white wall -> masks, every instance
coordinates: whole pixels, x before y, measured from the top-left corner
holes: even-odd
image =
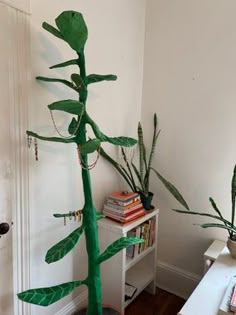
[[[232,0],[227,1],[211,0],[173,0],[149,0],[147,4],[147,13],[144,88],[142,114],[143,125],[150,141],[152,128],[151,122],[153,113],[157,112],[159,117],[161,132],[154,165],[163,175],[176,185],[183,194],[193,210],[213,212],[208,201],[208,197],[212,196],[226,217],[230,218],[231,205],[230,188],[232,170],[236,161],[236,149],[235,142],[236,126],[235,122],[236,110],[236,22],[235,18],[236,2]],[[158,260],[162,263],[197,277],[202,274],[202,257],[203,253],[213,239],[226,239],[227,233],[218,229],[212,229],[204,230],[192,224],[212,221],[173,213],[170,208],[181,208],[162,186],[153,174],[152,187],[156,195],[156,205],[160,208],[159,245]]]
[[[38,83],[33,78],[38,75],[62,77],[69,76],[71,69],[49,70],[48,66],[73,58],[75,54],[65,44],[41,29],[41,25],[44,20],[54,25],[54,19],[64,10],[73,9],[82,12],[87,23],[89,31],[89,37],[86,50],[87,60],[87,73],[118,74],[118,82],[106,82],[91,86],[87,105],[88,111],[106,134],[116,136],[122,135],[135,136],[137,123],[141,116],[145,14],[145,0],[122,0],[118,1],[102,0],[98,1],[76,0],[67,1],[57,0],[31,0],[32,16],[32,56],[31,60],[32,74],[32,92],[29,119],[30,129],[48,136],[56,135],[52,125],[47,105],[54,101],[76,97],[76,95],[59,85]],[[39,141],[39,161],[35,162],[33,148],[30,154],[30,200],[31,222],[31,287],[49,286],[79,278],[86,270],[86,257],[84,251],[78,251],[81,255],[73,253],[53,265],[47,265],[44,261],[46,251],[54,244],[71,232],[76,225],[72,223],[64,227],[63,221],[52,218],[53,213],[74,210],[83,206],[83,197],[80,176],[80,168],[77,160],[76,149],[74,145],[55,144]],[[97,208],[101,209],[106,195],[119,186],[119,177],[108,164],[100,159],[95,169],[91,172],[94,197]],[[49,315],[54,314],[71,301],[72,295],[50,307],[46,308],[32,306],[32,315]],[[65,131],[68,120],[66,115],[55,113],[56,124]],[[107,150],[114,150],[107,146]]]

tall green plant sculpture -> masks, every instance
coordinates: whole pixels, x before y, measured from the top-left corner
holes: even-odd
[[[128,238],[124,237],[114,242],[102,253],[100,253],[97,229],[97,220],[103,216],[96,211],[93,201],[90,178],[90,171],[91,165],[88,165],[88,154],[99,151],[100,142],[109,142],[115,145],[130,146],[135,144],[136,140],[125,137],[117,137],[113,138],[105,135],[99,128],[89,115],[86,109],[86,103],[88,92],[88,85],[103,81],[112,81],[118,78],[114,75],[110,75],[86,74],[86,70],[84,49],[88,34],[87,27],[81,13],[73,11],[64,11],[55,20],[57,28],[53,27],[44,21],[43,28],[56,37],[66,42],[77,53],[77,58],[52,66],[51,69],[65,67],[72,65],[78,66],[79,72],[71,74],[71,80],[43,77],[37,77],[38,81],[57,82],[63,84],[77,92],[79,96],[79,100],[61,100],[48,105],[49,111],[59,110],[75,116],[72,119],[68,127],[69,137],[48,137],[39,135],[31,131],[27,131],[28,136],[42,140],[76,145],[80,159],[84,196],[84,205],[82,211],[82,224],[64,239],[47,251],[46,258],[46,263],[53,263],[61,259],[72,250],[79,240],[82,233],[85,233],[86,246],[88,257],[88,274],[86,278],[81,280],[73,281],[46,288],[31,289],[18,294],[18,297],[23,301],[43,306],[47,306],[59,300],[70,293],[78,286],[85,285],[88,287],[88,300],[87,315],[102,315],[101,277],[100,276],[100,264],[131,244],[144,241],[138,238]],[[95,135],[94,139],[87,139],[86,134],[86,125],[90,125]]]

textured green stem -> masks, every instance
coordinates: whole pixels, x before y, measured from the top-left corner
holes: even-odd
[[[87,154],[81,154],[81,158],[85,167],[82,167],[82,179],[84,194],[85,201],[83,209],[83,223],[85,235],[86,243],[86,248],[88,256],[88,274],[87,278],[88,294],[88,300],[87,315],[102,315],[102,306],[101,287],[101,283],[100,266],[97,262],[100,253],[98,237],[97,218],[96,210],[93,203],[91,183],[90,177],[90,173],[86,166],[88,162]],[[79,55],[79,60],[80,76],[84,81],[86,76],[85,59],[84,54],[82,51]],[[79,130],[79,136],[82,146],[86,141],[86,120],[83,118]],[[85,106],[87,98],[87,90],[80,94],[80,100]]]

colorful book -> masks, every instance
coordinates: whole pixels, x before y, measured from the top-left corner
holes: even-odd
[[[121,191],[116,191],[110,194],[107,199],[108,202],[113,202],[111,203],[117,204],[122,206],[126,206],[138,200],[140,200],[140,196],[137,193],[133,192],[128,192],[120,190]]]
[[[127,216],[141,209],[143,209],[143,205],[141,203],[139,204],[133,208],[123,211],[115,209],[111,207],[108,207],[105,203],[104,207],[104,210],[108,212],[110,212],[114,214],[126,217]]]
[[[140,209],[142,210],[139,210],[133,214],[132,214],[129,216],[124,218],[116,215],[112,214],[111,213],[104,210],[103,213],[108,217],[115,220],[120,222],[123,223],[127,223],[136,219],[146,214],[146,211],[144,209]]]
[[[109,207],[112,207],[113,209],[122,210],[120,211],[125,211],[130,209],[140,204],[141,204],[141,200],[139,199],[125,206],[121,205],[120,205],[109,200],[106,201],[105,205]]]

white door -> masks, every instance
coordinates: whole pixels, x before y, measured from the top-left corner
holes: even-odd
[[[27,192],[27,164],[25,128],[27,124],[28,78],[28,71],[29,55],[28,50],[29,44],[29,19],[28,15],[12,7],[0,2],[0,237],[0,315],[8,315],[29,314],[28,310],[22,304],[17,301],[16,293],[28,285],[27,281],[29,273],[28,266],[28,238],[27,227],[28,223]]]

